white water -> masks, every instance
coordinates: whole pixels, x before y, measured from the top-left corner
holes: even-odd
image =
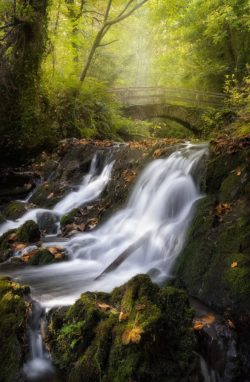
[[[193,208],[196,201],[202,197],[199,188],[199,167],[201,160],[207,153],[206,146],[185,145],[167,158],[155,160],[149,164],[140,177],[125,208],[118,212],[99,228],[89,233],[82,233],[75,236],[66,243],[61,243],[71,255],[71,261],[40,267],[27,267],[10,271],[7,273],[32,286],[32,296],[48,309],[54,306],[72,304],[82,292],[88,290],[92,291],[96,290],[109,291],[125,282],[135,275],[141,273],[149,273],[155,282],[160,282],[171,276],[172,266],[183,246],[188,225],[192,217]],[[109,180],[113,163],[107,164],[99,176],[96,176],[96,158],[94,158],[89,174],[85,177],[82,184],[77,192],[72,192],[59,202],[50,212],[57,215],[61,215],[80,205],[84,204],[100,195]],[[35,379],[42,376],[50,375],[52,370],[48,355],[43,346],[39,326],[33,323],[30,328],[32,353],[31,361],[24,365],[24,370],[29,379]],[[38,215],[49,210],[37,209],[29,212],[15,222],[9,222],[2,228],[2,232],[11,228],[15,228],[30,219],[36,220]],[[120,255],[121,261],[114,266],[112,272],[106,272],[98,278]],[[34,314],[34,319],[39,322],[38,316]]]
[[[71,255],[71,261],[40,267],[26,267],[10,273],[32,286],[34,298],[48,308],[58,305],[67,305],[73,303],[80,293],[87,290],[98,290],[109,291],[139,273],[150,273],[155,282],[160,282],[171,276],[171,270],[174,262],[183,246],[188,225],[192,217],[192,213],[195,202],[202,197],[197,180],[197,173],[201,159],[206,153],[208,149],[204,146],[197,146],[185,145],[167,158],[155,160],[149,164],[140,177],[126,207],[118,212],[99,228],[89,233],[82,233],[75,236],[66,243],[61,243]],[[81,191],[86,200],[91,197],[89,186],[96,192],[97,188],[92,187],[94,182],[103,185],[98,189],[99,194],[109,178],[112,164],[106,166],[101,175],[90,183],[87,179],[85,187],[89,190]],[[54,211],[68,211],[75,203],[73,192],[55,206]],[[99,275],[122,254],[125,254],[124,259],[113,271],[96,280]],[[80,193],[75,193],[77,199]],[[100,180],[105,178],[105,182]],[[77,203],[81,203],[78,198]]]
[[[30,318],[28,323],[29,327],[30,349],[31,350],[30,359],[27,363],[24,364],[23,369],[24,373],[28,379],[34,381],[43,380],[48,382],[53,378],[54,369],[48,353],[44,346],[41,331],[41,326],[43,322],[43,315],[44,311],[41,305],[33,300],[32,305],[32,314]]]
[[[33,209],[24,214],[22,217],[14,221],[8,221],[0,226],[0,235],[1,235],[11,229],[15,229],[19,227],[27,221],[30,220],[37,222],[40,216],[45,212],[50,213],[58,217],[62,216],[75,208],[79,207],[97,198],[102,192],[106,186],[110,178],[111,173],[114,161],[106,165],[100,175],[97,175],[97,168],[96,164],[97,160],[97,156],[95,155],[92,161],[89,173],[84,177],[82,182],[77,191],[73,191],[64,197],[60,202],[56,204],[52,210],[39,208]]]

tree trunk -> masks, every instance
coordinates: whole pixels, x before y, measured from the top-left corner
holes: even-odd
[[[105,30],[103,26],[102,28],[98,33],[95,39],[91,49],[84,68],[82,72],[80,77],[80,81],[82,82],[84,81],[86,77],[91,64],[96,51],[101,41],[105,34]]]

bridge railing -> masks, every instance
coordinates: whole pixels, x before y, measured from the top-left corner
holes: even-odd
[[[114,88],[109,91],[116,95],[120,102],[127,106],[138,105],[153,104],[174,103],[179,104],[183,103],[198,106],[206,105],[208,106],[219,107],[223,105],[225,99],[225,95],[221,93],[213,92],[204,92],[197,90],[193,90],[181,88],[155,87],[132,87],[128,88]]]

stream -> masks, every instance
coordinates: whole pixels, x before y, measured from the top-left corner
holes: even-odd
[[[60,246],[64,246],[70,257],[69,261],[40,267],[20,266],[9,263],[1,265],[0,272],[6,273],[20,282],[31,285],[32,297],[36,302],[33,307],[32,318],[29,323],[31,347],[30,361],[24,365],[24,371],[29,380],[36,380],[42,376],[50,375],[53,369],[47,352],[43,344],[41,333],[41,318],[45,311],[57,306],[73,304],[83,291],[110,291],[115,287],[124,283],[137,274],[146,273],[151,276],[152,280],[160,284],[170,277],[172,267],[185,242],[187,229],[192,218],[196,202],[203,196],[200,190],[201,169],[208,152],[206,145],[192,145],[188,143],[177,147],[176,151],[166,158],[153,160],[144,170],[138,179],[126,205],[95,230],[77,234],[70,239],[60,242]],[[89,171],[76,191],[72,191],[51,209],[33,209],[16,221],[9,221],[0,227],[0,234],[12,228],[17,228],[29,219],[37,221],[44,212],[49,213],[56,217],[56,221],[66,213],[99,197],[106,186],[110,178],[114,161],[109,161],[103,164],[103,168],[99,174],[96,167],[97,155],[95,155]],[[54,238],[47,237],[44,246],[52,246]],[[56,231],[60,234],[59,223]]]

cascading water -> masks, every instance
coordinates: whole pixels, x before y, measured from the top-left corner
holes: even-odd
[[[197,200],[202,197],[199,188],[199,172],[202,159],[207,153],[207,147],[203,145],[193,145],[185,144],[167,158],[154,160],[144,171],[138,181],[126,207],[118,212],[99,228],[89,233],[81,233],[61,245],[64,245],[71,257],[70,261],[36,268],[30,267],[12,269],[7,273],[32,286],[33,297],[47,308],[59,305],[68,305],[74,302],[83,291],[90,290],[96,290],[109,291],[139,273],[149,273],[155,282],[160,282],[171,276],[171,270],[174,262],[183,246],[188,225],[192,217],[193,208]],[[71,193],[58,203],[51,212],[60,215],[97,197],[105,187],[109,179],[113,163],[106,165],[99,176],[95,176],[95,157],[89,173],[85,178],[79,190]],[[36,373],[36,364],[43,365],[45,371],[50,371],[51,366],[44,351],[39,355],[39,327],[33,334],[33,345],[36,350],[30,364],[26,365],[27,371],[32,375]],[[28,212],[16,222],[8,222],[1,231],[16,227],[31,219],[36,220],[37,213],[47,211],[39,209]]]
[[[84,290],[103,290],[108,291],[139,273],[150,273],[155,282],[160,282],[170,275],[172,266],[183,245],[188,224],[192,216],[192,212],[195,202],[202,197],[199,188],[197,176],[201,160],[207,152],[206,146],[184,145],[167,158],[154,160],[144,171],[138,181],[126,207],[118,212],[99,228],[94,231],[77,235],[65,243],[61,243],[67,250],[71,257],[71,261],[36,268],[32,267],[27,267],[10,272],[15,276],[33,287],[33,296],[47,307],[71,304]],[[107,183],[112,167],[112,163],[105,167],[100,176],[90,182],[92,178],[91,171],[82,190],[77,192],[75,197],[78,198],[80,191],[86,200],[92,200],[94,195],[100,194]],[[72,192],[54,207],[54,211],[65,213],[77,203]],[[96,191],[96,182],[102,186]],[[89,187],[94,190],[92,195],[89,191]],[[25,218],[26,214],[19,222]]]
[[[22,217],[14,221],[8,221],[0,226],[0,235],[9,230],[17,228],[29,220],[37,222],[40,216],[45,213],[49,213],[59,218],[61,216],[67,213],[75,208],[79,207],[95,199],[100,195],[108,183],[114,162],[108,163],[103,169],[100,175],[97,175],[97,155],[94,155],[93,159],[91,164],[89,173],[85,176],[82,182],[77,191],[72,191],[64,198],[60,202],[56,204],[52,210],[39,208],[33,209],[24,214]]]
[[[54,370],[49,355],[44,346],[41,331],[41,327],[43,323],[44,309],[38,302],[32,300],[32,313],[28,324],[29,328],[30,348],[30,360],[24,364],[23,370],[25,374],[29,380],[46,380],[46,382],[52,381]]]

